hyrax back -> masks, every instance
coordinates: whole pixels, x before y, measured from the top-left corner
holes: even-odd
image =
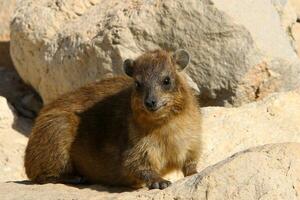
[[[129,77],[124,76],[111,78],[85,86],[78,90],[63,96],[42,109],[37,119],[29,139],[25,155],[25,169],[29,178],[38,183],[56,182],[69,183],[77,183],[81,181],[78,177],[82,177],[89,182],[136,187],[146,184],[150,188],[158,188],[162,189],[170,185],[170,182],[161,177],[173,169],[181,169],[186,176],[196,173],[196,166],[199,158],[201,143],[201,118],[196,100],[179,71],[189,63],[189,54],[183,50],[179,50],[172,54],[159,50],[144,54],[135,60],[128,59],[124,61],[124,70]]]

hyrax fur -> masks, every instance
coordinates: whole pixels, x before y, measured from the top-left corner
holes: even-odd
[[[90,183],[100,183],[119,186],[142,187],[145,183],[150,189],[155,188],[162,189],[168,187],[171,183],[161,177],[169,172],[176,169],[182,170],[185,176],[191,175],[197,172],[196,167],[199,157],[201,146],[201,117],[196,100],[180,71],[188,65],[190,55],[184,50],[177,50],[174,54],[161,50],[155,50],[142,55],[135,60],[128,59],[124,61],[124,71],[128,76],[109,78],[83,87],[78,90],[65,95],[44,107],[37,118],[28,142],[25,155],[25,167],[28,178],[37,183],[81,183],[82,179]]]

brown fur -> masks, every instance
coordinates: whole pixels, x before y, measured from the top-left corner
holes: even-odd
[[[124,76],[106,79],[83,87],[76,91],[65,95],[44,107],[37,118],[29,139],[25,155],[25,168],[29,179],[38,183],[74,181],[76,176],[83,177],[92,183],[102,183],[110,185],[119,185],[137,187],[147,184],[151,188],[165,188],[171,183],[161,177],[175,169],[181,169],[186,176],[196,173],[196,166],[200,152],[200,132],[201,118],[196,100],[183,77],[176,70],[176,62],[168,52],[156,50],[143,55],[136,59],[134,63],[132,79]],[[168,102],[154,113],[145,108],[143,100],[150,91],[162,102]],[[160,78],[166,74],[171,77],[172,81],[171,89],[164,89],[159,85]],[[134,88],[134,80],[143,82],[144,86],[143,92]]]

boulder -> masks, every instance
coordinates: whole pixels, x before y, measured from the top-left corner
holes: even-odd
[[[185,1],[175,0],[153,1],[79,0],[58,1],[46,0],[37,1],[31,0],[22,0],[17,9],[11,27],[11,51],[14,63],[21,77],[38,91],[46,104],[50,102],[62,94],[75,89],[85,84],[104,77],[122,73],[122,61],[127,57],[133,58],[148,50],[159,48],[170,50],[181,48],[187,49],[190,53],[192,58],[190,68],[185,71],[199,87],[201,94],[201,101],[203,105],[236,106],[259,99],[273,92],[286,91],[299,87],[300,62],[291,43],[291,39],[286,30],[296,20],[292,17],[283,17],[282,12],[286,14],[285,3],[279,4],[274,0],[233,0],[229,3],[225,0],[214,0],[206,1],[191,0]]]
[[[209,167],[197,174],[180,180],[174,183],[169,187],[163,190],[151,190],[143,189],[131,192],[123,188],[108,188],[100,186],[68,186],[60,184],[31,185],[26,182],[20,182],[0,183],[0,197],[2,200],[15,199],[34,199],[49,200],[54,198],[65,199],[118,199],[122,200],[137,199],[145,200],[149,199],[162,199],[166,200],[170,199],[213,199],[250,199],[283,199],[296,200],[300,191],[300,171],[299,167],[300,163],[300,143],[283,143],[281,144],[272,144],[249,149],[238,153],[214,165]]]

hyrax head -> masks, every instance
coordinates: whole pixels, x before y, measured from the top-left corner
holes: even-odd
[[[125,59],[123,66],[126,74],[134,79],[135,83],[135,89],[133,90],[132,101],[132,106],[135,111],[143,112],[146,114],[157,115],[157,116],[171,112],[179,112],[185,97],[182,91],[184,84],[182,79],[178,73],[188,65],[190,57],[187,51],[183,50],[178,50],[174,53],[170,53],[162,50],[156,50],[143,54],[134,60],[130,59]]]

